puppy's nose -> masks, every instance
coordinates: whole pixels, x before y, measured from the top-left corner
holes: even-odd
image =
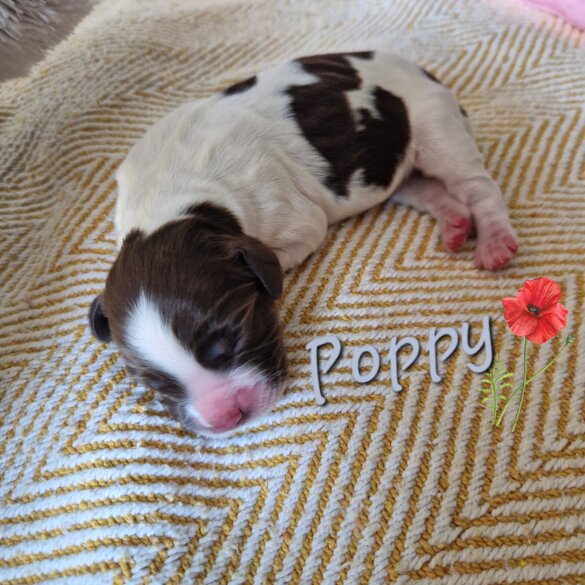
[[[212,430],[218,432],[224,432],[236,428],[244,416],[241,410],[237,408],[228,410],[221,413],[212,421],[208,421]]]
[[[211,430],[215,432],[224,432],[236,428],[244,416],[236,397],[232,395],[223,395],[219,395],[203,397],[196,405],[196,409],[204,425]]]

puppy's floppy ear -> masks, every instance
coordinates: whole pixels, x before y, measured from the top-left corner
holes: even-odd
[[[267,246],[258,240],[249,236],[245,236],[238,244],[238,250],[242,259],[256,276],[259,280],[264,288],[271,298],[276,299],[281,295],[283,283],[283,273],[278,259],[275,253]]]
[[[111,340],[111,334],[108,320],[103,303],[103,295],[99,294],[93,301],[90,308],[88,316],[89,320],[89,324],[93,335],[101,342],[107,342]]]

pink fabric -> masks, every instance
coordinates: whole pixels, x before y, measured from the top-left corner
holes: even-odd
[[[585,30],[585,0],[523,0],[528,3],[559,16],[580,29]]]

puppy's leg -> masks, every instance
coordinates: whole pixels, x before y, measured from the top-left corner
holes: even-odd
[[[422,116],[413,130],[418,144],[415,166],[423,171],[425,175],[435,177],[441,180],[450,194],[470,209],[477,232],[477,243],[475,255],[475,262],[478,268],[493,270],[505,267],[510,261],[518,248],[517,239],[510,223],[507,210],[498,187],[485,170],[482,160],[465,119],[460,113],[453,98],[449,94],[427,109],[426,115]]]
[[[471,213],[468,207],[449,195],[443,183],[436,179],[427,178],[416,174],[406,180],[392,195],[390,199],[396,202],[411,206],[420,211],[428,213],[437,220],[441,229],[443,245],[448,251],[455,252],[460,250],[464,245],[473,227],[471,217]]]
[[[283,273],[300,264],[311,254],[317,250],[326,238],[328,225],[327,218],[323,210],[311,204],[307,210],[305,216],[298,216],[290,221],[289,225],[274,237],[272,248],[279,260]]]

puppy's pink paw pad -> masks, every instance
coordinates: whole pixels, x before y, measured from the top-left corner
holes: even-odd
[[[455,227],[462,228],[467,228],[471,229],[471,223],[468,217],[459,215],[455,215],[447,219],[448,223]]]
[[[459,251],[464,245],[473,227],[470,219],[461,215],[453,215],[447,219],[443,231],[443,242],[445,247],[448,251],[455,252]]]
[[[475,264],[480,269],[484,269],[493,271],[501,269],[508,265],[514,256],[518,248],[518,242],[515,236],[509,233],[495,236],[479,244],[475,253]]]

